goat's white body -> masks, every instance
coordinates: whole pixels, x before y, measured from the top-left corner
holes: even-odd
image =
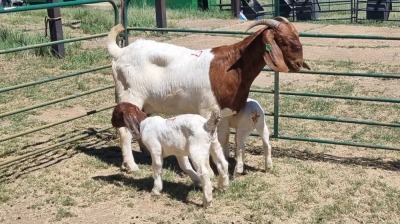
[[[224,148],[224,153],[227,158],[229,150],[229,128],[233,128],[236,129],[235,141],[236,143],[236,162],[235,173],[243,173],[243,161],[245,150],[245,140],[251,133],[254,129],[258,132],[262,139],[263,145],[264,154],[265,162],[265,170],[272,169],[271,146],[269,142],[269,131],[265,121],[264,111],[261,106],[258,102],[254,100],[249,98],[246,103],[245,107],[237,114],[233,116],[221,119],[221,126],[226,126],[219,128],[219,138],[223,148]]]
[[[205,124],[207,120],[199,115],[187,114],[168,119],[165,119],[158,116],[149,117],[142,121],[140,125],[142,142],[146,146],[150,153],[152,158],[152,165],[154,172],[154,187],[152,192],[159,195],[162,188],[161,172],[162,166],[162,159],[168,156],[175,155],[180,166],[190,177],[196,183],[201,183],[203,190],[203,204],[206,208],[211,203],[212,197],[212,186],[210,180],[210,174],[208,170],[207,163],[209,159],[210,153],[219,171],[219,187],[224,188],[228,186],[229,179],[228,174],[228,162],[224,159],[223,151],[219,143],[215,132],[206,129]],[[193,171],[187,157],[191,159],[198,172]]]
[[[214,58],[209,49],[203,50],[193,50],[186,48],[165,43],[161,43],[149,40],[138,40],[126,47],[121,49],[120,56],[113,61],[113,72],[116,85],[116,91],[121,102],[129,102],[141,108],[147,113],[180,114],[189,113],[207,115],[213,110],[218,109],[217,102],[211,89],[209,74],[210,61]],[[124,86],[133,87],[124,90]]]

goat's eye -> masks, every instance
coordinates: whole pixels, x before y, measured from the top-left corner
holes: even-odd
[[[290,41],[290,48],[295,51],[301,50],[301,45],[296,42],[292,41]]]

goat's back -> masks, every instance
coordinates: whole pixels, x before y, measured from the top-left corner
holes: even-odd
[[[174,151],[173,155],[175,155],[181,151],[187,150],[190,145],[205,145],[209,147],[211,137],[210,133],[205,130],[204,125],[207,121],[204,117],[194,114],[186,114],[167,119],[157,116],[149,117],[140,124],[142,142],[149,148],[162,147],[164,153],[170,154],[167,151]]]
[[[200,113],[200,109],[212,111],[217,104],[215,97],[212,91],[209,75],[210,62],[214,56],[210,52],[210,50],[193,50],[183,47],[147,40],[138,40],[123,49],[119,58],[113,60],[113,73],[116,84],[116,89],[121,101],[131,102],[141,108],[147,113],[179,114],[190,113]]]
[[[264,111],[261,105],[255,100],[248,98],[246,103],[244,107],[240,110],[238,114],[228,117],[229,121],[229,126],[233,128],[243,127],[245,128],[252,129],[248,127],[252,127],[255,128],[258,123],[262,123],[263,126],[265,117],[264,112]]]

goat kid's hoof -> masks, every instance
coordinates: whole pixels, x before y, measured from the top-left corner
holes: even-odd
[[[272,162],[271,164],[267,164],[266,169],[264,170],[268,171],[272,171],[273,167]]]
[[[135,164],[132,166],[131,166],[127,164],[129,163],[125,162],[121,165],[120,169],[124,172],[128,173],[132,173],[138,171],[139,171],[139,167]]]
[[[229,186],[229,178],[225,178],[224,180],[219,182],[218,187],[219,190],[225,191]]]

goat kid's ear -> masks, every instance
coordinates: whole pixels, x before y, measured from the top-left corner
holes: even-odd
[[[132,116],[131,114],[124,114],[124,121],[125,125],[131,134],[132,134],[132,138],[136,140],[140,139],[140,123],[138,120],[136,116]]]
[[[265,51],[263,56],[266,63],[272,70],[281,72],[285,72],[289,71],[289,69],[285,63],[283,54],[281,50],[274,40],[274,35],[272,31],[270,31],[262,38],[265,38],[264,42],[266,43]]]

